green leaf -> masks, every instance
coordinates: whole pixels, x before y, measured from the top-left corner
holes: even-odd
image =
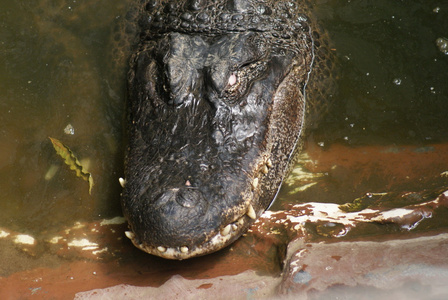
[[[89,194],[91,194],[91,191],[94,184],[93,182],[93,178],[89,172],[85,171],[83,167],[74,154],[70,149],[57,139],[49,137],[55,150],[58,155],[64,159],[65,164],[69,166],[71,170],[75,171],[76,175],[80,177],[89,183]]]

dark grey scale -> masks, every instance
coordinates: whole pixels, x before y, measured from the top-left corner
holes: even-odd
[[[206,0],[191,0],[189,3],[188,7],[193,10],[196,11],[200,10],[204,8],[205,8],[206,4]]]
[[[157,23],[163,22],[164,18],[159,12],[157,12],[154,18],[155,22],[159,22]]]
[[[180,25],[180,21],[179,18],[178,18],[174,16],[170,16],[168,19],[169,24],[171,24],[171,26],[175,28],[179,26]]]
[[[202,23],[206,23],[210,22],[210,17],[207,13],[203,12],[199,13],[196,17],[196,20]]]
[[[264,14],[264,13],[266,9],[267,8],[263,5],[257,5],[255,9],[256,11],[256,13],[260,14]]]
[[[290,20],[292,16],[291,15],[289,12],[284,12],[281,16],[286,20]]]
[[[309,20],[307,16],[303,14],[298,14],[297,19],[297,21],[303,23],[308,24],[309,22]]]
[[[292,28],[295,32],[296,31],[302,30],[302,23],[298,21],[294,22],[293,21]]]
[[[286,5],[293,10],[295,10],[296,6],[296,3],[291,1],[289,2],[287,2]]]
[[[279,24],[277,24],[274,26],[274,30],[278,32],[281,31],[285,30],[284,29],[283,25]]]
[[[244,16],[240,14],[236,14],[232,16],[231,21],[233,30],[243,30],[245,29],[240,27],[243,27],[245,25],[244,18]]]
[[[182,23],[181,21],[180,27],[181,27],[185,29],[192,27],[190,26],[192,25],[188,22],[184,21]]]
[[[318,39],[314,39],[314,46],[318,48],[321,46],[320,41]]]
[[[166,4],[163,11],[164,11],[165,14],[175,14],[175,12],[176,12],[179,5],[175,2],[170,2]]]
[[[147,30],[152,26],[153,20],[153,16],[151,15],[147,15],[149,16],[145,16],[139,19],[138,22],[139,27],[143,29],[143,30]]]
[[[230,19],[231,17],[232,16],[226,13],[221,13],[223,14],[220,14],[219,18],[225,23],[227,23]]]
[[[204,29],[205,32],[210,32],[211,30],[212,29],[210,24],[205,24]]]
[[[198,27],[199,29],[199,24],[196,23],[196,22],[192,22],[194,23],[191,23],[191,28],[195,31],[197,31]]]
[[[154,29],[156,30],[163,29],[165,26],[165,24],[161,22],[154,22],[150,24],[150,29]]]
[[[289,34],[285,33],[284,32],[281,36],[282,39],[290,39],[291,37]]]
[[[196,24],[198,29],[202,32],[205,30],[205,24]]]
[[[222,24],[224,25],[224,29],[230,31],[235,31],[237,26],[235,25],[237,24],[229,23],[224,23],[226,24]]]
[[[292,31],[290,34],[291,39],[295,40],[296,39],[298,38],[298,35],[296,31]]]
[[[266,16],[258,16],[260,17],[259,30],[260,31],[264,32],[268,31],[272,31],[273,29],[273,22],[271,18],[272,17]]]
[[[272,15],[273,11],[273,9],[271,7],[267,6],[265,6],[264,9],[263,13],[261,14],[266,15]]]
[[[157,0],[150,0],[152,1],[148,1],[148,2],[145,6],[145,10],[149,12],[151,12],[159,5],[159,1]]]
[[[314,31],[312,33],[314,41],[315,40],[319,40],[320,38],[320,34],[318,32]]]
[[[184,13],[179,17],[184,21],[190,22],[194,19],[193,15],[188,12],[186,12]]]
[[[251,5],[250,1],[242,0],[244,1],[238,0],[234,0],[236,1],[230,1],[228,2],[231,7],[229,8],[232,10],[246,13],[251,10]]]
[[[234,22],[238,22],[243,20],[244,19],[243,15],[239,14],[236,14],[232,16],[232,21]]]
[[[260,20],[259,16],[255,15],[253,16],[249,19],[249,23],[253,24],[257,24],[261,21]]]
[[[302,25],[302,31],[304,34],[308,34],[309,30],[310,32],[310,28],[306,23]]]

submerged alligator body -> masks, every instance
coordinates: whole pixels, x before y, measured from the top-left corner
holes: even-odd
[[[312,23],[303,10],[304,5],[293,1],[209,0],[181,0],[175,1],[153,0],[142,4],[139,13],[140,41],[131,58],[128,80],[128,143],[125,166],[125,184],[122,197],[122,206],[130,228],[127,235],[137,247],[151,254],[171,259],[184,259],[207,254],[225,247],[240,237],[271,203],[277,194],[304,129],[305,101],[305,89],[312,67],[316,46]]]

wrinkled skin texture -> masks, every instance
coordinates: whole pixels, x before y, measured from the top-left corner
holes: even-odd
[[[214,252],[228,245],[241,236],[272,202],[278,191],[303,130],[305,107],[304,92],[312,66],[314,49],[311,24],[299,4],[281,0],[275,3],[242,0],[226,1],[186,0],[173,3],[166,1],[152,1],[141,6],[139,25],[141,29],[140,41],[131,59],[131,67],[128,78],[128,143],[125,168],[125,184],[122,200],[123,209],[131,230],[127,234],[138,248],[152,254],[171,259],[183,259]]]

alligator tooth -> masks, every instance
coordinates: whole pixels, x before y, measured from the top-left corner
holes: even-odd
[[[252,205],[250,204],[248,208],[247,214],[250,218],[255,220],[256,218],[256,214]]]
[[[167,248],[162,246],[158,246],[157,249],[158,251],[162,252],[166,252]]]
[[[238,229],[238,226],[236,224],[232,224],[232,228],[234,231]]]
[[[244,220],[242,216],[239,220],[238,218],[238,224],[243,225],[244,224]]]
[[[252,187],[254,190],[258,187],[259,179],[257,178],[255,178],[252,183]]]
[[[126,180],[120,177],[119,180],[119,182],[123,189],[125,187],[126,181]]]
[[[265,175],[266,174],[269,172],[267,165],[264,165],[262,169],[262,171]]]
[[[133,232],[129,231],[125,231],[125,235],[131,240],[133,240],[135,236],[135,234]]]
[[[180,246],[180,251],[183,253],[187,253],[189,250],[190,249],[186,246],[182,246],[181,248]]]
[[[232,224],[228,224],[228,225],[224,227],[221,231],[221,235],[224,236],[228,235],[230,232],[232,226],[230,225]]]
[[[268,159],[267,163],[266,163],[269,168],[271,168],[273,165],[271,159]]]

